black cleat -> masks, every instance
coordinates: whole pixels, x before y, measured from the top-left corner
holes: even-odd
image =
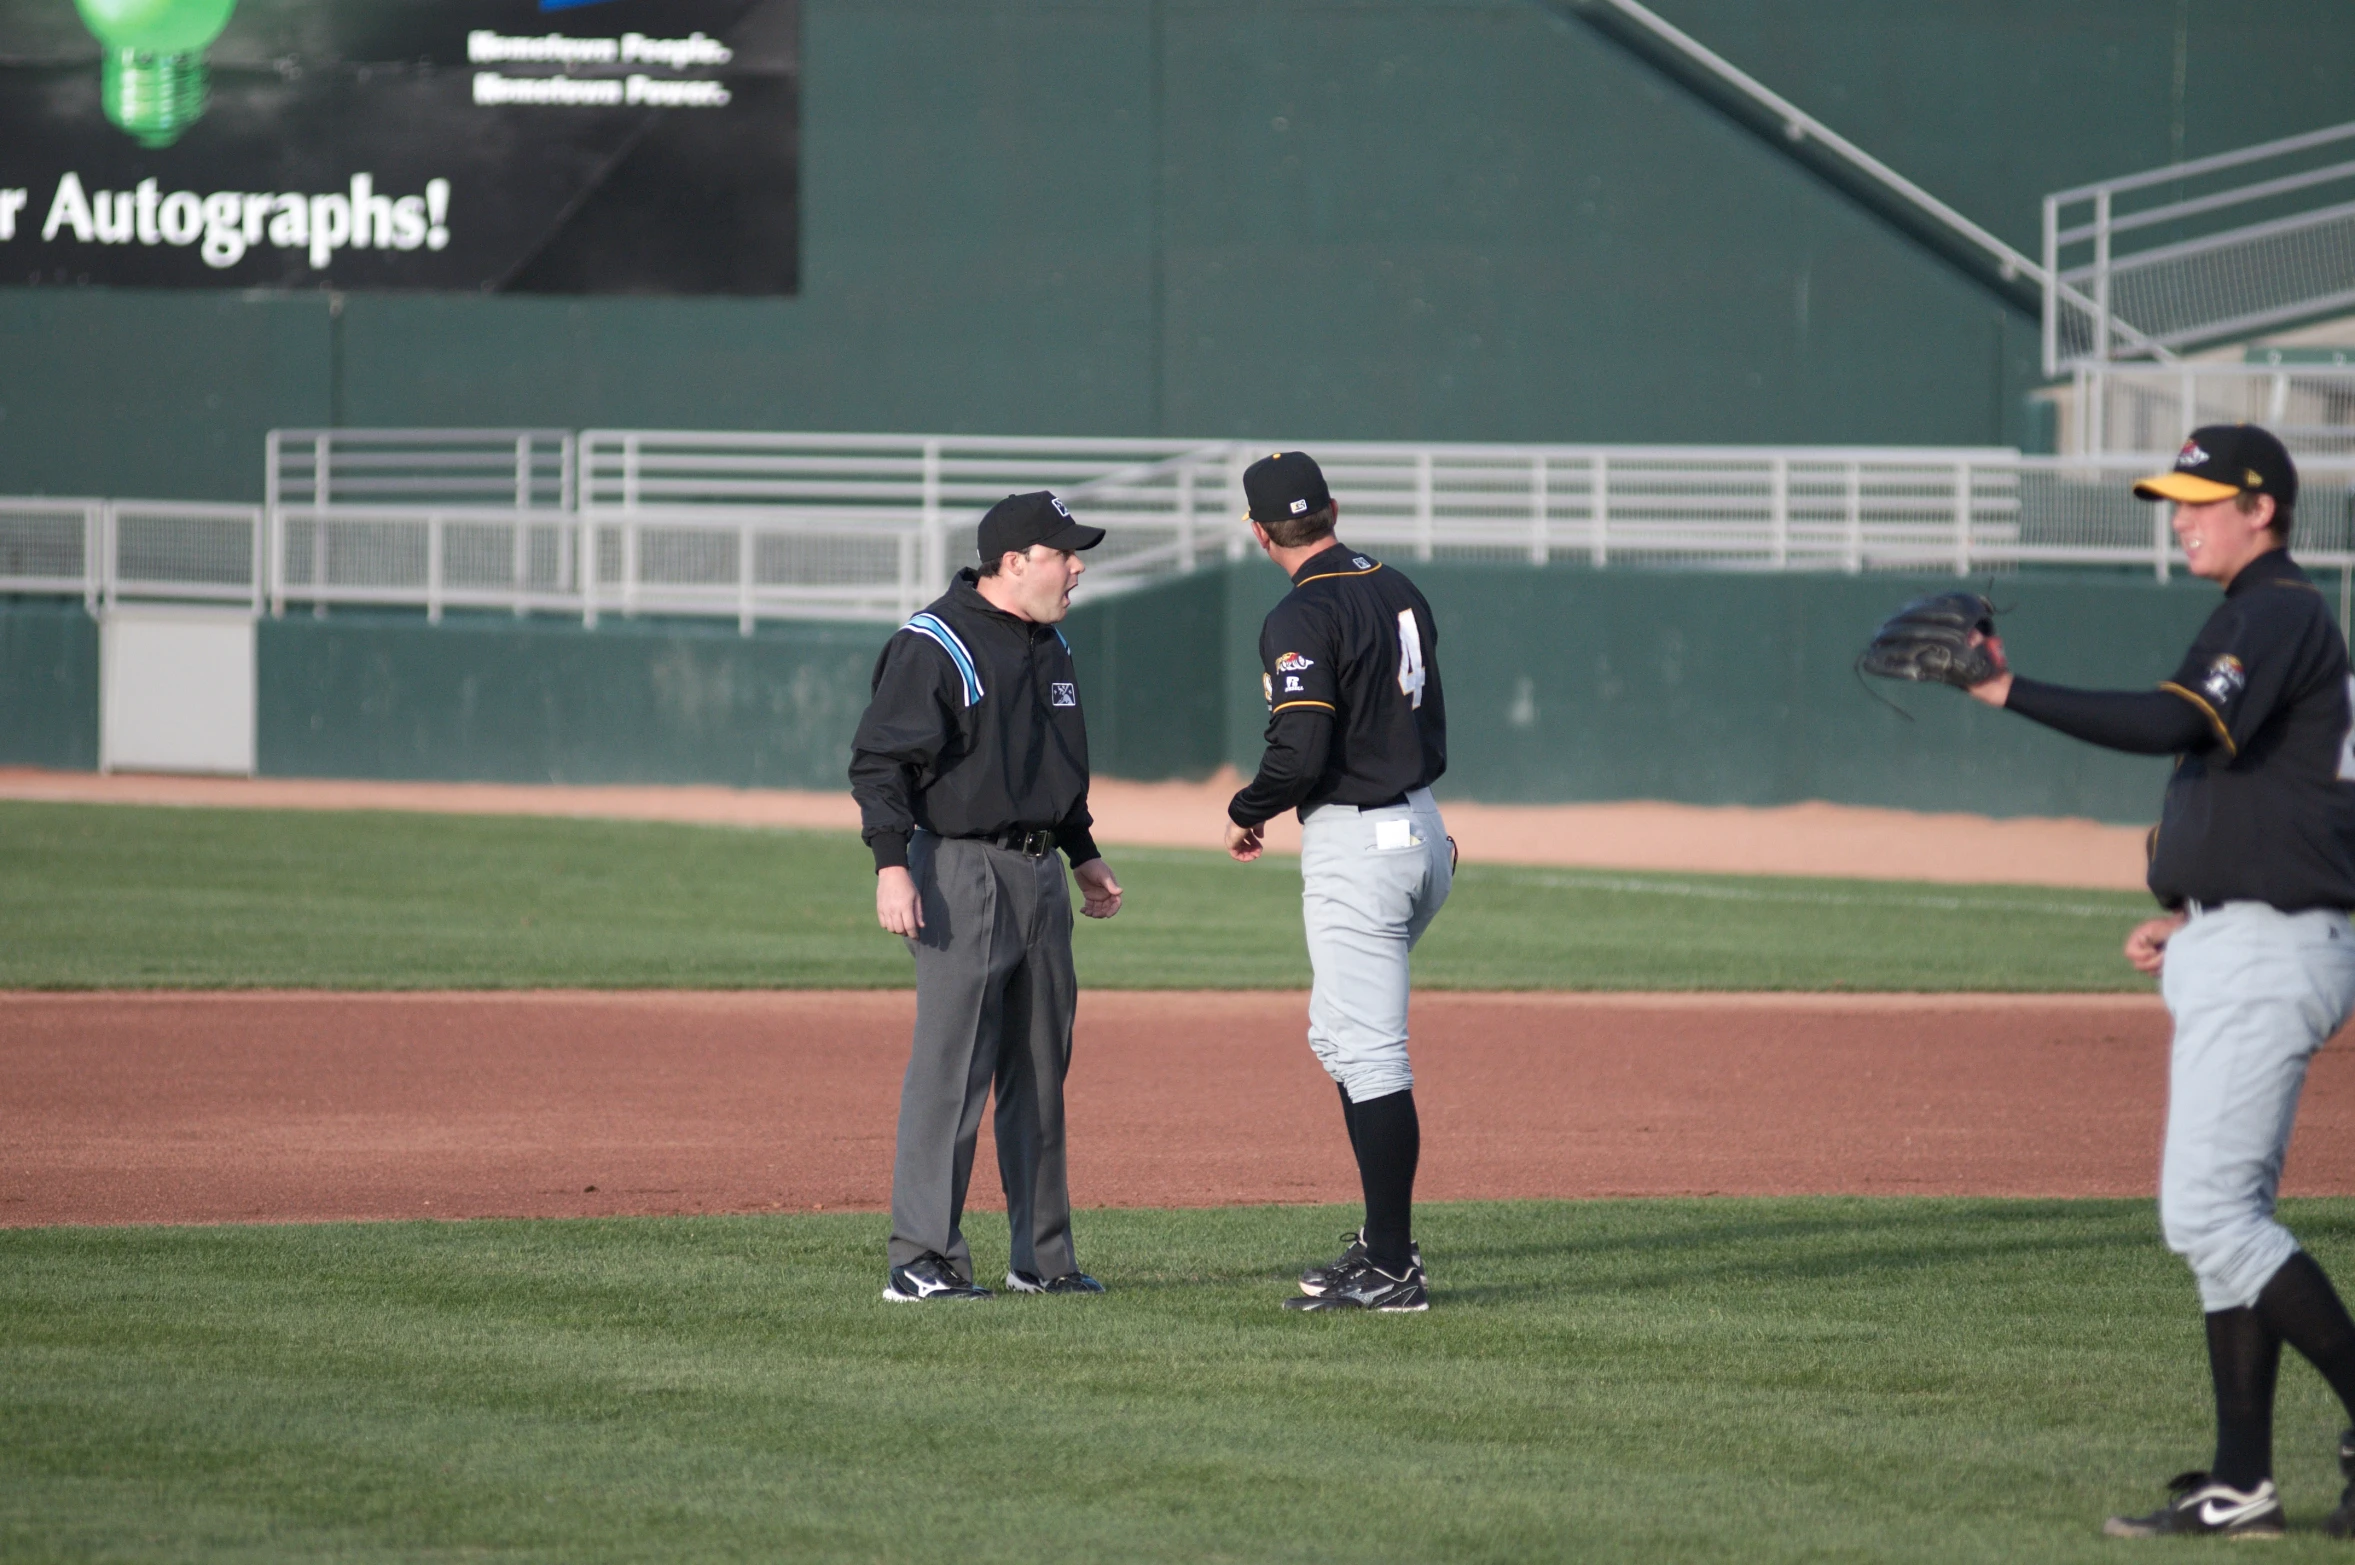
[[[2348,1480],[2337,1506],[2324,1521],[2323,1529],[2327,1536],[2339,1539],[2355,1538],[2355,1429],[2349,1429],[2341,1434],[2338,1449],[2338,1460],[2342,1476]]]
[[[1006,1289],[1019,1294],[1102,1294],[1107,1291],[1101,1282],[1089,1275],[1075,1271],[1050,1279],[1043,1279],[1031,1273],[1010,1269],[1005,1278]]]
[[[1321,1294],[1298,1296],[1284,1300],[1285,1308],[1298,1311],[1363,1310],[1390,1312],[1420,1312],[1429,1309],[1426,1275],[1418,1260],[1403,1277],[1385,1273],[1368,1260],[1361,1259],[1331,1274]]]
[[[1349,1244],[1333,1262],[1309,1268],[1300,1277],[1301,1292],[1308,1297],[1320,1297],[1329,1291],[1335,1278],[1364,1261],[1367,1255],[1364,1239],[1363,1228],[1347,1236]],[[1418,1245],[1410,1245],[1411,1265],[1420,1269],[1422,1262]]]
[[[936,1253],[927,1253],[907,1265],[892,1268],[883,1299],[890,1302],[987,1299],[991,1294],[963,1277],[946,1258]]]
[[[2247,1493],[2213,1481],[2204,1470],[2178,1474],[2168,1482],[2169,1502],[2156,1511],[2137,1517],[2113,1516],[2104,1525],[2104,1534],[2111,1537],[2222,1536],[2234,1538],[2279,1538],[2284,1530],[2283,1509],[2273,1480],[2264,1479]]]

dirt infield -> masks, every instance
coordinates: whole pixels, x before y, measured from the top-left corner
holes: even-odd
[[[906,992],[740,994],[337,995],[279,994],[0,995],[0,1225],[744,1212],[881,1207],[887,1199],[895,1103],[914,999]],[[2145,1194],[2152,1190],[2164,1084],[2165,1015],[2151,998],[1432,995],[1415,1002],[1418,1096],[1426,1127],[1423,1193],[1428,1199],[1766,1193]],[[1090,993],[1083,998],[1071,1094],[1073,1193],[1085,1206],[1353,1200],[1332,1090],[1306,1052],[1301,994]],[[2288,1176],[2293,1193],[2355,1193],[2355,1056],[2327,1051],[2317,1062]],[[986,1143],[975,1204],[995,1201]]]
[[[1449,802],[1444,806],[1451,831],[1471,862],[1709,873],[1783,875],[2140,890],[2144,866],[2143,830],[2076,819],[1995,819],[1810,803],[1771,808],[1709,807],[1641,802],[1530,806]],[[779,828],[857,830],[857,813],[847,794],[705,787],[618,787],[109,775],[0,768],[0,799],[295,809],[371,809],[653,820]],[[1243,780],[1230,771],[1201,783],[1138,783],[1098,778],[1090,787],[1097,839],[1108,846],[1218,846],[1226,802]],[[1298,852],[1298,823],[1288,816],[1271,823],[1270,844],[1277,852]]]

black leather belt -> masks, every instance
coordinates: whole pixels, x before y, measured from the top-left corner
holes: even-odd
[[[1044,858],[1056,849],[1055,832],[1051,829],[1028,830],[1014,826],[998,833],[984,835],[976,839],[1000,848],[1021,853],[1030,858]]]

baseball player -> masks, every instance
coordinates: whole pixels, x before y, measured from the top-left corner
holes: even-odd
[[[1971,695],[2079,738],[2130,752],[2178,755],[2153,841],[2148,884],[2168,912],[2134,929],[2125,953],[2141,972],[2157,975],[2174,1023],[2160,1201],[2165,1240],[2192,1268],[2204,1307],[2219,1431],[2211,1467],[2173,1479],[2167,1503],[2147,1515],[2111,1517],[2104,1530],[2115,1537],[2279,1534],[2284,1516],[2272,1475],[2272,1409],[2281,1346],[2286,1340],[2317,1367],[2355,1418],[2355,1325],[2323,1270],[2272,1214],[2308,1061],[2355,1007],[2355,697],[2346,644],[2324,600],[2288,554],[2298,476],[2283,445],[2265,430],[2239,424],[2196,429],[2170,471],[2136,483],[2136,496],[2174,502],[2173,526],[2194,574],[2220,584],[2225,594],[2174,675],[2150,692],[2091,692],[2039,683],[2004,671],[1969,687]],[[2355,1482],[2325,1524],[2332,1536],[2355,1535]],[[2339,1445],[2341,1470],[2355,1481],[2355,1428]]]
[[[1075,1262],[1066,1171],[1063,1102],[1075,1008],[1070,901],[1057,851],[1070,861],[1087,916],[1107,919],[1119,911],[1123,891],[1092,842],[1086,733],[1070,649],[1057,628],[1100,529],[1079,524],[1050,491],[1008,496],[979,525],[980,562],[888,640],[874,671],[872,700],[854,736],[850,778],[876,865],[878,922],[909,941],[917,972],[917,1021],[899,1109],[886,1301],[980,1300],[961,1223],[984,1101],[996,1087],[995,1138],[1012,1233],[1007,1288],[1023,1293],[1094,1294],[1104,1289]]]
[[[1411,580],[1333,537],[1338,511],[1318,465],[1303,452],[1282,452],[1254,462],[1244,475],[1251,529],[1262,550],[1290,577],[1294,588],[1266,618],[1259,641],[1270,716],[1258,775],[1230,801],[1227,848],[1241,862],[1261,855],[1265,821],[1296,808],[1303,822],[1303,912],[1314,975],[1308,1036],[1314,1052],[1339,1087],[1344,1119],[1361,1176],[1365,1224],[1335,1262],[1306,1272],[1289,1309],[1427,1310],[1427,1280],[1412,1233],[1412,1192],[1421,1143],[1407,1050],[1410,951],[1449,895],[1454,849],[1428,787],[1445,769],[1445,720],[1432,611]]]

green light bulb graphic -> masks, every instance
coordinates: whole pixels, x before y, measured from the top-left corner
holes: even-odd
[[[207,74],[204,53],[226,27],[237,0],[74,0],[83,22],[105,48],[101,80],[102,102],[107,118],[147,148],[170,146],[203,115],[207,98]]]

